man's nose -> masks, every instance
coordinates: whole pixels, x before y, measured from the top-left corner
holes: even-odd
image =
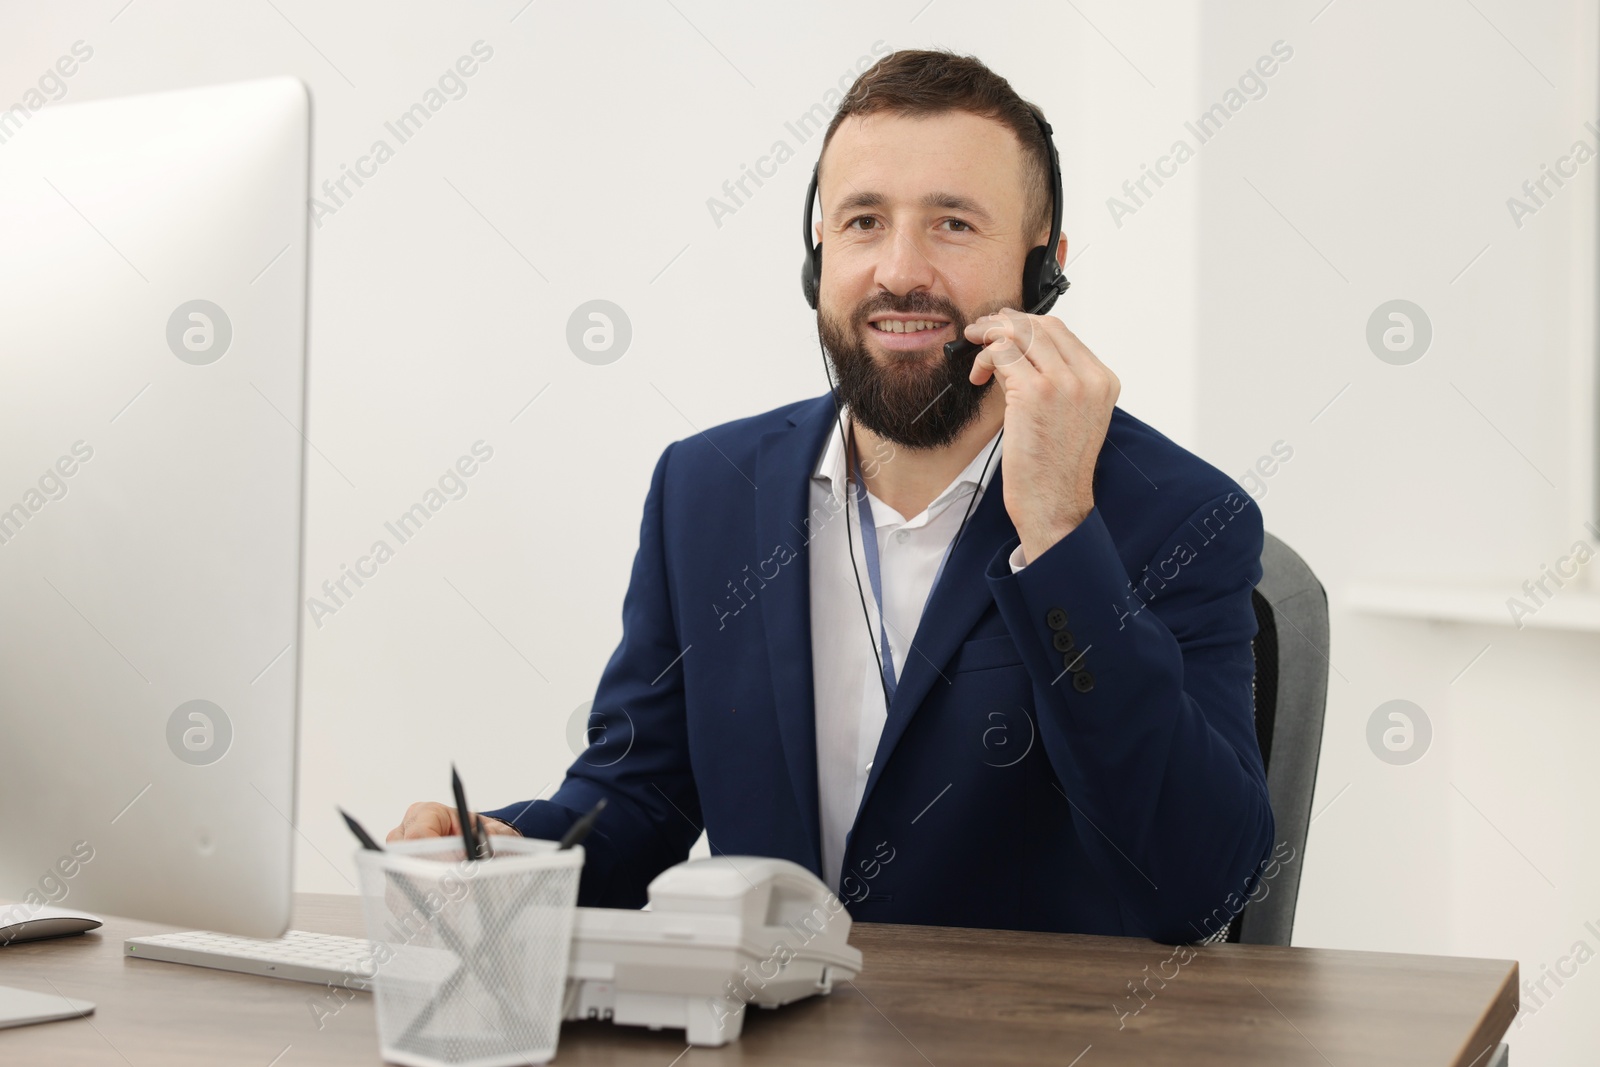
[[[885,289],[898,295],[907,293],[915,289],[931,289],[935,280],[936,272],[928,255],[912,231],[902,226],[891,231],[888,241],[884,242],[882,257],[877,266],[876,281]]]

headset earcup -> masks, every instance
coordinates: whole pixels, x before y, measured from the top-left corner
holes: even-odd
[[[1025,260],[1022,282],[1023,308],[1031,308],[1050,294],[1050,302],[1044,305],[1038,313],[1043,314],[1053,305],[1055,295],[1052,289],[1052,284],[1060,268],[1050,256],[1051,248],[1041,245],[1031,249]]]
[[[813,245],[811,251],[805,258],[802,268],[802,287],[807,303],[813,310],[817,309],[819,300],[821,245]]]

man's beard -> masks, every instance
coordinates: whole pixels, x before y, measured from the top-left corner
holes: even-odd
[[[968,320],[952,302],[917,290],[900,296],[882,292],[858,305],[849,322],[842,322],[818,308],[818,335],[836,373],[838,398],[860,424],[882,438],[911,449],[934,449],[949,445],[978,417],[984,398],[997,381],[993,376],[980,387],[969,381],[974,356],[946,357],[941,342],[933,357],[922,351],[888,351],[881,365],[867,347],[868,316],[880,312],[938,315],[949,319],[956,329],[955,340],[963,337]],[[990,311],[1021,304],[1018,300],[997,303]]]

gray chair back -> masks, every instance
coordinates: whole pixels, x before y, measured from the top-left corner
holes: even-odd
[[[1255,717],[1257,738],[1266,768],[1269,793],[1276,826],[1274,856],[1280,861],[1273,876],[1257,886],[1255,898],[1232,923],[1226,940],[1254,944],[1289,945],[1304,860],[1325,713],[1329,665],[1329,618],[1325,589],[1299,555],[1270,533],[1265,535],[1261,561],[1263,575],[1252,596],[1259,628],[1253,641]]]

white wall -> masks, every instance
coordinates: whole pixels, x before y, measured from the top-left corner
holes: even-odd
[[[298,885],[347,892],[352,869],[335,802],[385,830],[411,799],[443,798],[453,758],[482,806],[549,792],[571,758],[565,728],[612,651],[648,473],[667,441],[824,389],[810,316],[796,290],[799,204],[817,148],[785,130],[871,48],[943,45],[978,54],[1047,110],[1063,157],[1073,286],[1057,311],[1124,380],[1123,406],[1237,476],[1281,439],[1295,449],[1263,500],[1269,526],[1301,551],[1326,582],[1334,605],[1334,665],[1320,789],[1297,937],[1304,944],[1518,957],[1530,971],[1565,954],[1600,908],[1587,814],[1596,807],[1595,636],[1373,620],[1348,608],[1351,582],[1414,576],[1518,585],[1574,538],[1571,354],[1589,343],[1595,162],[1518,231],[1503,200],[1569,145],[1593,111],[1594,18],[1590,2],[1324,3],[934,3],[765,5],[707,3],[403,5],[107,0],[27,9],[0,35],[0,98],[10,102],[78,38],[96,53],[68,83],[69,101],[290,72],[313,87],[317,182],[350,165],[477,40],[495,53],[451,100],[314,234],[309,563],[313,584],[338,575],[475,440],[496,450],[470,486],[306,642]],[[1116,220],[1106,204],[1280,38],[1296,50],[1230,124],[1132,214]],[[1521,1062],[1579,1063],[1595,1044],[1600,969],[1586,968],[1515,1035]],[[1364,322],[1378,302],[1402,295],[1426,307],[1438,330],[1431,352],[1409,368],[1383,365],[1364,348]],[[1418,701],[1437,729],[1428,757],[1406,768],[1381,764],[1365,746],[1366,716],[1392,696]],[[579,362],[563,340],[569,313],[595,297],[621,304],[634,324],[632,348],[609,367]],[[781,138],[796,154],[719,227],[705,202]],[[1500,433],[1557,485],[1550,490]]]
[[[1296,944],[1515,958],[1533,979],[1583,942],[1600,952],[1600,867],[1594,854],[1600,634],[1481,625],[1380,618],[1355,609],[1352,588],[1424,580],[1510,597],[1584,533],[1576,520],[1592,470],[1592,391],[1573,367],[1593,368],[1595,160],[1517,228],[1505,201],[1580,138],[1595,147],[1597,26],[1593,3],[1434,2],[1269,4],[1238,1],[1206,5],[1201,97],[1213,100],[1277,38],[1295,48],[1264,99],[1249,103],[1204,151],[1200,242],[1198,434],[1204,455],[1239,470],[1282,439],[1294,454],[1267,482],[1266,526],[1300,551],[1326,585],[1333,609],[1330,690],[1320,774],[1295,936]],[[1600,966],[1583,966],[1511,1032],[1516,1063],[1593,1064],[1600,1035]],[[1368,315],[1394,297],[1419,303],[1435,326],[1431,350],[1406,367],[1380,362],[1364,340]],[[1404,767],[1381,762],[1367,745],[1367,721],[1379,704],[1401,697],[1422,706],[1435,732],[1426,756]]]

